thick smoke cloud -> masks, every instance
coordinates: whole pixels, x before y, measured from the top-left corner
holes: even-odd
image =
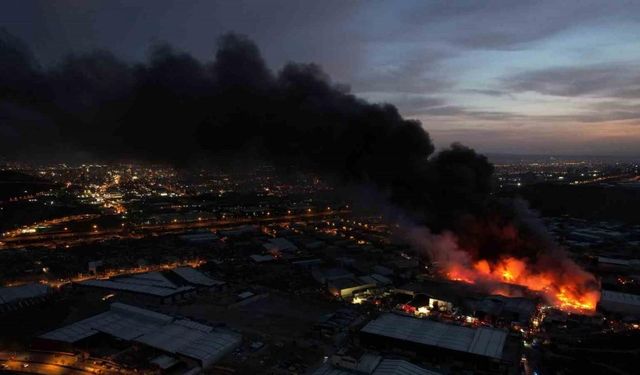
[[[489,265],[514,257],[519,268],[520,284],[540,288],[540,280],[549,289],[556,281],[567,287],[556,288],[550,298],[561,301],[567,292],[576,297],[593,290],[594,278],[583,272],[544,235],[544,229],[526,207],[512,201],[505,203],[492,198],[492,165],[474,150],[458,144],[436,154],[429,135],[418,121],[404,119],[393,105],[371,104],[354,96],[343,86],[334,84],[318,65],[288,63],[276,75],[268,69],[256,45],[244,37],[229,33],[221,38],[213,61],[204,63],[165,44],[154,45],[146,62],[131,66],[105,51],[69,56],[61,63],[49,69],[40,68],[24,44],[4,32],[0,37],[0,132],[3,148],[7,154],[54,154],[62,149],[79,150],[100,159],[157,161],[185,166],[215,161],[226,164],[257,157],[281,167],[308,170],[351,186],[366,186],[376,200],[388,203],[419,226],[418,234],[410,232],[404,236],[446,269],[477,279],[477,262],[482,260],[486,273],[480,279],[493,278]],[[546,270],[572,277],[564,281],[547,275]]]
[[[145,63],[127,64],[105,50],[69,56],[60,63],[47,69],[40,67],[23,43],[4,32],[0,38],[0,108],[2,115],[0,129],[3,133],[5,154],[25,156],[25,149],[54,154],[63,150],[81,151],[100,159],[114,160],[131,159],[187,165],[198,162],[203,158],[229,160],[247,156],[260,157],[278,165],[304,168],[348,183],[373,185],[394,203],[429,222],[448,222],[462,214],[480,211],[489,197],[492,167],[484,157],[459,144],[434,156],[434,147],[429,136],[418,121],[403,119],[394,106],[386,104],[370,104],[349,93],[345,86],[334,84],[318,65],[289,63],[275,74],[270,71],[255,44],[243,36],[228,34],[220,38],[213,61],[202,62],[165,44],[153,45]],[[44,130],[28,130],[27,124],[39,123]]]

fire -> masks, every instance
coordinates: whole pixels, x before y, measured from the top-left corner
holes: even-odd
[[[565,311],[584,312],[591,312],[595,310],[600,294],[597,289],[593,287],[594,277],[580,269],[573,262],[567,261],[566,269],[551,270],[539,269],[528,264],[525,260],[507,256],[495,262],[490,262],[486,260],[480,260],[473,263],[471,267],[466,267],[458,263],[449,264],[444,273],[450,279],[475,284],[493,285],[495,294],[510,295],[508,288],[501,288],[500,284],[507,283],[522,286],[532,291],[539,292],[546,298],[548,302]]]

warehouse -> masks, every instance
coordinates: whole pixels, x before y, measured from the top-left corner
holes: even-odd
[[[45,285],[34,283],[24,285],[0,288],[0,312],[10,311],[20,309],[21,307],[37,303],[43,300],[49,295],[50,291],[49,287]]]
[[[612,291],[602,290],[601,297],[598,306],[598,308],[605,311],[629,315],[640,317],[640,295],[631,294]]]
[[[369,282],[360,280],[353,277],[348,277],[346,278],[341,278],[332,280],[328,282],[328,290],[334,295],[343,298],[349,298],[356,292],[374,288],[376,287],[375,281]]]
[[[118,339],[153,348],[191,364],[205,368],[211,365],[238,347],[241,343],[241,335],[230,330],[216,328],[189,320],[176,318],[149,310],[121,303],[113,303],[108,311],[44,334],[39,338],[45,342],[75,345],[98,334],[105,334]]]
[[[360,367],[353,369],[345,368],[332,363],[326,363],[314,372],[313,375],[348,375],[356,373],[362,374],[381,375],[439,375],[440,373],[426,369],[406,361],[398,359],[384,359],[376,355],[371,362],[372,366],[366,369]]]
[[[221,290],[225,287],[226,283],[222,281],[216,280],[211,278],[200,271],[197,270],[190,267],[179,267],[172,270],[172,273],[178,276],[181,280],[190,285],[202,290],[202,289],[210,291],[217,291]]]
[[[147,303],[171,303],[180,301],[194,297],[196,289],[192,286],[178,286],[167,278],[160,272],[149,272],[122,277],[118,277],[107,280],[95,279],[82,281],[74,284],[74,286],[82,288],[102,289],[106,291],[116,292],[120,295],[126,297],[133,297],[137,301]]]
[[[488,327],[474,328],[421,319],[390,313],[386,313],[366,325],[360,332],[360,338],[363,345],[375,347],[384,350],[400,351],[449,363],[457,363],[466,368],[472,367],[476,372],[504,372],[512,360],[512,356],[505,355],[505,345],[508,335],[507,331]]]

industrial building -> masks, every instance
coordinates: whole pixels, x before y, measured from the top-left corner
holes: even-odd
[[[148,272],[112,278],[107,280],[93,279],[74,283],[74,286],[82,288],[102,289],[118,293],[123,296],[135,297],[137,301],[148,303],[174,303],[192,298],[198,290],[217,290],[223,288],[226,283],[210,278],[201,272],[189,267],[180,267],[171,271],[161,272]]]
[[[366,354],[356,360],[340,356],[333,356],[330,362],[326,363],[314,372],[313,375],[352,375],[355,373],[359,374],[380,375],[440,375],[440,373],[426,369],[401,359],[387,359],[380,356],[370,354]]]
[[[342,298],[349,298],[356,292],[362,291],[373,288],[377,285],[375,281],[369,281],[361,280],[357,278],[353,277],[346,277],[332,280],[328,282],[328,289],[333,295],[338,296]]]
[[[153,348],[163,353],[165,357],[159,356],[154,360],[163,364],[181,361],[197,367],[204,368],[208,367],[241,345],[241,335],[231,330],[216,328],[190,320],[177,318],[145,309],[121,303],[113,303],[108,311],[49,332],[40,337],[40,346],[45,347],[57,346],[66,348],[80,346],[95,336],[102,334],[143,347]]]
[[[457,364],[462,368],[472,367],[475,372],[504,372],[515,356],[504,354],[508,334],[506,330],[484,327],[474,328],[405,316],[392,313],[386,313],[364,326],[360,332],[361,343],[366,346],[374,347],[380,350],[398,351],[451,364]]]
[[[0,312],[13,311],[21,308],[24,306],[39,302],[48,296],[50,292],[50,288],[46,285],[35,283],[30,283],[25,285],[6,287],[0,288]]]
[[[277,257],[282,256],[287,254],[290,255],[298,251],[298,247],[294,244],[285,238],[272,238],[263,244],[264,249],[269,253]]]
[[[495,295],[476,300],[471,300],[467,303],[473,311],[474,316],[483,320],[493,322],[503,321],[504,323],[517,324],[523,326],[528,326],[536,311],[536,302],[528,298],[520,297],[510,297]]]
[[[201,272],[190,267],[179,267],[172,270],[172,273],[176,275],[185,282],[199,289],[216,290],[220,290],[225,287],[226,283],[222,281],[213,279]]]
[[[599,309],[610,312],[640,317],[640,295],[630,294],[606,290],[602,290],[601,297],[598,306]]]

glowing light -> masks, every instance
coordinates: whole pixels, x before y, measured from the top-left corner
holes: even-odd
[[[560,272],[560,270],[534,270],[525,260],[512,257],[506,257],[493,262],[486,260],[479,260],[469,267],[458,264],[450,264],[443,273],[448,279],[473,284],[485,284],[490,285],[494,284],[492,293],[511,297],[513,293],[504,283],[522,286],[532,291],[539,292],[554,306],[565,311],[583,312],[594,312],[600,297],[600,292],[588,282],[593,280],[593,276],[581,270],[575,270],[571,272]]]

